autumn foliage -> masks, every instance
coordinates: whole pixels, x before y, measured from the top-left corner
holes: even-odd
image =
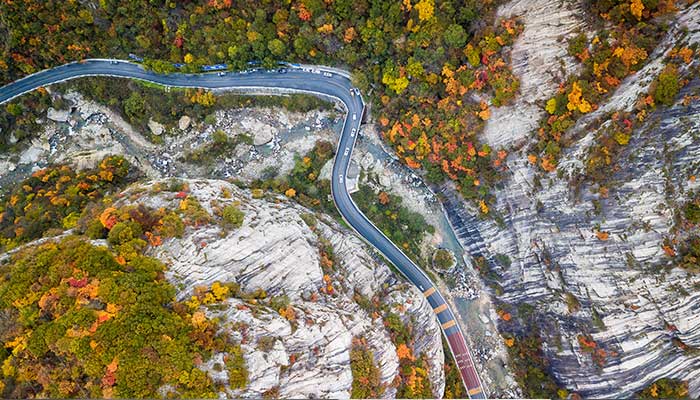
[[[663,31],[662,26],[650,21],[654,17],[675,11],[669,2],[653,2],[654,6],[650,9],[646,8],[641,0],[614,0],[594,3],[594,12],[600,18],[613,24],[611,30],[602,30],[589,37],[582,33],[569,40],[569,55],[581,62],[583,69],[580,75],[571,77],[565,82],[561,84],[556,95],[546,101],[545,108],[546,112],[537,131],[537,143],[533,149],[533,155],[537,157],[536,162],[545,172],[555,171],[562,147],[568,146],[570,140],[564,137],[565,133],[582,116],[591,112],[621,84],[622,80],[640,70],[655,47]],[[618,135],[618,143],[629,139]]]
[[[103,159],[97,168],[77,173],[67,166],[50,167],[35,172],[0,200],[0,248],[11,248],[17,245],[42,236],[51,229],[61,230],[75,227],[83,209],[88,203],[100,200],[107,194],[124,185],[128,181],[129,165],[123,157],[113,156]]]

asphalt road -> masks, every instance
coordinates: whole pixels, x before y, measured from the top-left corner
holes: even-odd
[[[355,89],[347,77],[322,67],[304,66],[300,68],[287,68],[285,73],[264,71],[241,73],[159,74],[144,70],[140,65],[118,60],[87,60],[81,62],[67,64],[28,76],[0,88],[0,104],[40,87],[80,77],[93,76],[107,76],[145,80],[167,86],[215,89],[236,89],[253,91],[263,89],[303,92],[340,101],[344,104],[347,110],[333,168],[331,186],[333,199],[342,216],[357,233],[389,259],[408,280],[421,290],[436,314],[459,369],[470,398],[483,399],[485,395],[470,352],[456,319],[443,297],[425,273],[417,266],[377,228],[373,225],[357,207],[347,190],[345,179],[352,153],[364,114],[365,107],[359,90]]]

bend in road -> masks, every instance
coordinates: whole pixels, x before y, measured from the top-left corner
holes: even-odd
[[[455,316],[437,287],[418,266],[414,263],[370,221],[366,217],[355,204],[348,191],[345,182],[352,153],[364,114],[365,106],[359,90],[355,89],[346,75],[321,67],[305,66],[287,69],[285,73],[265,71],[242,73],[159,74],[143,69],[140,65],[120,60],[86,60],[64,65],[28,76],[0,88],[0,104],[40,87],[81,77],[105,76],[143,80],[171,87],[185,87],[213,89],[235,89],[244,91],[265,90],[280,90],[307,93],[336,100],[344,104],[347,111],[338,146],[332,173],[331,190],[333,199],[340,213],[347,222],[359,235],[376,248],[397,267],[402,274],[423,293],[436,315],[457,365],[470,399],[484,399],[485,395],[469,349]]]

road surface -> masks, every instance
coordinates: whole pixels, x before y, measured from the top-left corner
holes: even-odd
[[[468,346],[453,313],[434,284],[423,271],[366,218],[353,201],[347,189],[345,181],[352,153],[364,114],[365,106],[359,91],[353,87],[347,75],[313,66],[302,66],[298,68],[287,68],[284,73],[276,71],[258,71],[246,73],[237,73],[159,74],[144,70],[140,65],[120,60],[86,60],[81,62],[67,64],[28,76],[0,88],[0,104],[40,87],[81,77],[102,76],[137,79],[174,87],[217,89],[235,89],[245,91],[256,91],[263,90],[301,92],[332,99],[342,102],[347,110],[332,172],[331,190],[334,201],[341,215],[354,230],[389,259],[405,277],[421,291],[435,312],[453,355],[470,398],[483,399],[485,395]]]

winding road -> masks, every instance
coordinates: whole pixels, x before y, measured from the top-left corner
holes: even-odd
[[[420,268],[414,263],[375,226],[366,217],[355,204],[347,189],[345,181],[352,153],[364,114],[365,107],[360,91],[352,86],[350,79],[346,74],[329,68],[310,66],[303,66],[285,69],[286,72],[268,71],[185,74],[180,73],[160,74],[143,69],[140,65],[120,60],[97,60],[93,59],[67,64],[33,74],[0,88],[0,104],[7,102],[23,94],[41,87],[81,77],[102,76],[136,79],[155,83],[170,87],[184,87],[214,89],[232,89],[251,92],[264,91],[301,92],[335,100],[343,103],[347,111],[333,167],[331,187],[333,199],[341,215],[356,232],[394,264],[401,273],[422,292],[435,312],[453,355],[470,398],[475,399],[486,398],[469,349],[455,316],[436,286]]]

